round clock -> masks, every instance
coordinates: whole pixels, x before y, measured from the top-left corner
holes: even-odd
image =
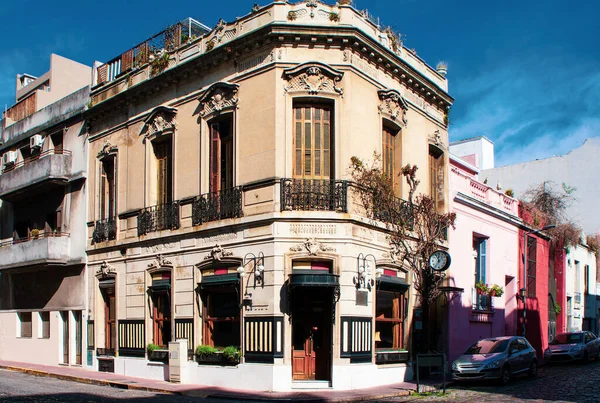
[[[429,264],[432,270],[437,271],[446,271],[449,267],[451,262],[451,258],[448,252],[441,250],[433,252],[429,258]]]

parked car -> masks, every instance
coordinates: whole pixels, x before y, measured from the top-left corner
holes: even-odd
[[[537,375],[537,364],[536,351],[525,338],[517,336],[507,336],[479,340],[467,349],[465,353],[452,363],[452,379],[456,381],[497,379],[503,384],[508,383],[512,376],[526,373],[532,377]]]
[[[591,360],[600,358],[600,340],[592,332],[586,331],[581,331],[577,332],[571,332],[558,334],[549,344],[548,348],[544,352],[544,359],[548,362],[559,362],[582,361],[586,362]]]

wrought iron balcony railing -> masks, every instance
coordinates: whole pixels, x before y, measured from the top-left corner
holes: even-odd
[[[341,180],[323,180],[293,179],[283,178],[281,181],[281,211],[295,210],[304,211],[325,211],[348,212],[347,202],[348,186],[347,181]]]
[[[242,205],[242,187],[235,187],[217,192],[207,193],[199,196],[195,198],[192,204],[192,225],[200,225],[204,223],[230,218],[239,218],[243,216]]]
[[[388,205],[382,206],[383,203],[379,203],[374,200],[373,217],[374,219],[396,225],[405,225],[409,228],[414,228],[414,210],[412,205],[408,202],[400,198],[396,198]]]
[[[95,227],[92,236],[92,241],[94,244],[105,241],[110,240],[115,240],[117,231],[117,222],[115,217],[106,219],[95,221]]]
[[[493,305],[492,301],[493,299],[490,295],[486,294],[482,294],[478,293],[477,289],[473,287],[472,292],[472,309],[479,311],[493,311]]]
[[[138,216],[138,234],[139,236],[147,234],[151,232],[169,229],[171,230],[180,228],[180,222],[179,201],[175,201],[170,203],[144,208]]]

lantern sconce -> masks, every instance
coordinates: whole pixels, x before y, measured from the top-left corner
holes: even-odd
[[[519,293],[517,295],[518,298],[525,303],[527,296],[527,290],[525,288],[521,288],[519,291]]]
[[[357,258],[357,276],[355,276],[353,280],[358,290],[359,289],[364,288],[370,291],[374,285],[374,281],[371,277],[372,273],[371,267],[369,264],[369,257],[371,257],[373,261],[373,264],[376,268],[376,258],[371,254],[364,255],[363,253],[360,253]],[[376,270],[376,275],[380,275],[378,267]]]
[[[254,287],[258,283],[264,287],[264,269],[265,271],[264,262],[264,255],[262,251],[256,255],[250,252],[245,255],[241,265],[236,269],[242,279],[247,274],[245,268],[252,261],[252,272],[254,275]]]

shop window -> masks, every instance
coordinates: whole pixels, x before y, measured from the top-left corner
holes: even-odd
[[[318,104],[312,105],[295,105],[293,113],[294,117],[294,122],[293,145],[294,150],[293,163],[293,177],[301,179],[330,179],[333,164],[332,151],[332,129],[331,106]]]
[[[378,290],[376,296],[375,340],[376,350],[403,349],[403,324],[404,298],[403,294],[391,291],[384,291]]]
[[[233,186],[233,115],[229,114],[224,118],[214,121],[209,124],[210,128],[210,177],[209,192],[217,192],[234,187]]]
[[[240,347],[240,310],[238,292],[234,285],[230,286],[218,287],[212,287],[204,291],[205,292],[204,299],[205,303],[204,308],[204,333],[203,342],[208,345],[220,348],[231,346]]]
[[[50,313],[46,311],[47,312],[39,312],[39,316],[38,335],[39,338],[49,338],[50,336]]]
[[[19,337],[24,338],[32,338],[32,316],[31,312],[22,312],[18,313],[19,327]]]

